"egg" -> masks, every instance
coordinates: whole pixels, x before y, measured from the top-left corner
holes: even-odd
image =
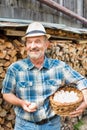
[[[76,93],[73,91],[71,91],[71,92],[62,90],[60,91],[54,95],[54,100],[59,102],[62,103],[66,103],[75,102],[79,99],[77,93]]]
[[[35,109],[37,107],[36,103],[32,103],[29,105],[29,109]]]

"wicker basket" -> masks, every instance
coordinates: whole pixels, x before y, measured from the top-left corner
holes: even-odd
[[[57,115],[64,116],[69,116],[69,113],[74,111],[81,103],[83,100],[83,96],[82,92],[74,87],[61,87],[61,89],[60,87],[56,93],[61,90],[67,91],[71,92],[69,91],[74,91],[76,94],[77,92],[77,94],[79,98],[76,102],[70,103],[60,103],[56,101],[53,100],[54,94],[51,96],[50,97],[50,103],[52,108]]]

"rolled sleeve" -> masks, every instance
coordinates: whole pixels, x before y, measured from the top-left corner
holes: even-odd
[[[2,89],[1,93],[9,93],[14,92],[16,83],[15,82],[14,74],[12,70],[10,69],[8,69],[7,74],[6,74],[4,79],[2,83],[3,88]]]
[[[81,90],[87,88],[87,79],[82,75],[70,67],[71,66],[65,65],[65,67],[63,69],[63,74],[65,79],[67,83],[76,83],[76,87]]]
[[[85,78],[83,79],[79,81],[78,81],[77,85],[78,89],[82,90],[83,89],[87,89],[87,79]]]

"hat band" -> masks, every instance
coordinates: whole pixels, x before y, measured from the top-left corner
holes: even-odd
[[[46,34],[44,31],[36,30],[32,31],[31,31],[25,34],[25,36],[31,34],[37,33],[41,33]]]

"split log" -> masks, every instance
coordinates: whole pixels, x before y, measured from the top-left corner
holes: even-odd
[[[1,39],[0,37],[0,44],[4,44],[5,40],[6,39]]]
[[[0,52],[0,57],[1,59],[5,58],[6,54],[6,51],[4,50]]]

